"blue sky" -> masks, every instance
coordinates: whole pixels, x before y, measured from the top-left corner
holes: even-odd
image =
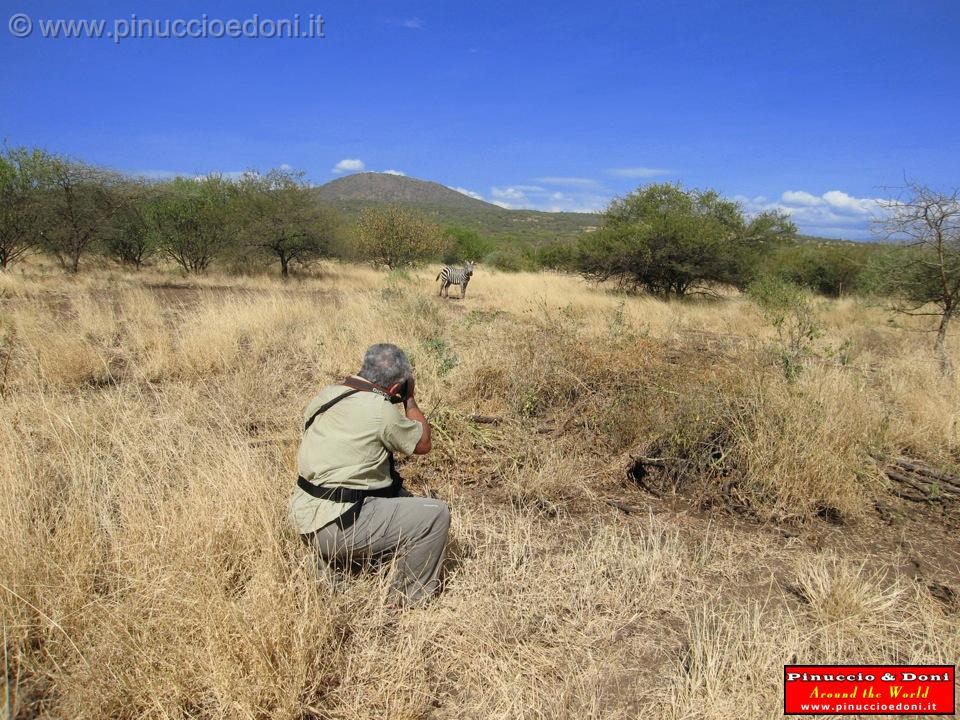
[[[357,2],[105,3],[0,1],[0,136],[13,144],[37,145],[131,172],[160,176],[290,166],[304,170],[316,184],[353,170],[395,171],[444,183],[509,207],[590,211],[645,182],[667,180],[716,189],[753,211],[781,206],[809,233],[865,239],[876,199],[890,195],[906,178],[945,188],[960,184],[960,3],[950,1],[688,2]],[[201,18],[223,19],[324,17],[325,38],[43,39],[40,20],[90,18],[107,20]],[[13,37],[7,23],[15,12],[29,15],[35,30],[26,38]]]

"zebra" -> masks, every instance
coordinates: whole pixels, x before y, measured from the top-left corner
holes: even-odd
[[[444,290],[446,290],[446,297],[449,297],[449,287],[455,284],[459,286],[460,290],[460,298],[465,297],[467,285],[474,271],[475,263],[471,262],[467,262],[462,269],[449,266],[444,267],[437,276],[436,280],[441,280],[440,291],[440,296],[444,298]]]

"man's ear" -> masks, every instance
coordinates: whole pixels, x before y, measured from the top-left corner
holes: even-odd
[[[387,388],[388,394],[393,395],[400,395],[403,388],[404,382],[397,382]]]

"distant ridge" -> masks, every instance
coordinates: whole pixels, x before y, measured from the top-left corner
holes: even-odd
[[[411,205],[441,225],[453,225],[474,229],[491,237],[524,239],[536,242],[546,242],[572,238],[600,224],[600,217],[594,213],[546,212],[530,210],[510,210],[463,194],[439,183],[387,173],[365,172],[338,178],[314,189],[318,200],[334,205],[349,215],[356,214],[365,207],[387,204]]]
[[[435,182],[386,173],[364,172],[339,178],[319,187],[316,192],[319,198],[329,201],[366,201],[370,202],[415,204],[439,207],[464,208],[482,208],[498,211],[503,209],[490,203],[471,197]]]

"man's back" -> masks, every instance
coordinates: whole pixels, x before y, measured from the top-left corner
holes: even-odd
[[[303,436],[298,454],[298,474],[315,485],[364,489],[383,489],[392,483],[390,469],[390,453],[396,451],[412,454],[423,431],[421,424],[408,419],[382,395],[374,392],[357,392],[339,401],[317,417]],[[312,532],[331,522],[349,509],[351,504],[315,498],[297,487],[290,502],[290,515],[299,533]],[[350,390],[345,385],[331,385],[324,388],[308,405],[304,413],[304,423],[325,403]]]
[[[414,496],[404,490],[392,462],[392,453],[426,455],[432,448],[430,424],[416,402],[416,384],[411,365],[402,350],[394,344],[380,343],[367,348],[359,374],[325,389],[309,403],[304,415],[305,430],[299,451],[297,487],[290,502],[290,515],[304,541],[312,545],[326,561],[351,564],[393,559],[392,584],[402,603],[423,603],[439,590],[450,525],[450,509],[442,500]]]

